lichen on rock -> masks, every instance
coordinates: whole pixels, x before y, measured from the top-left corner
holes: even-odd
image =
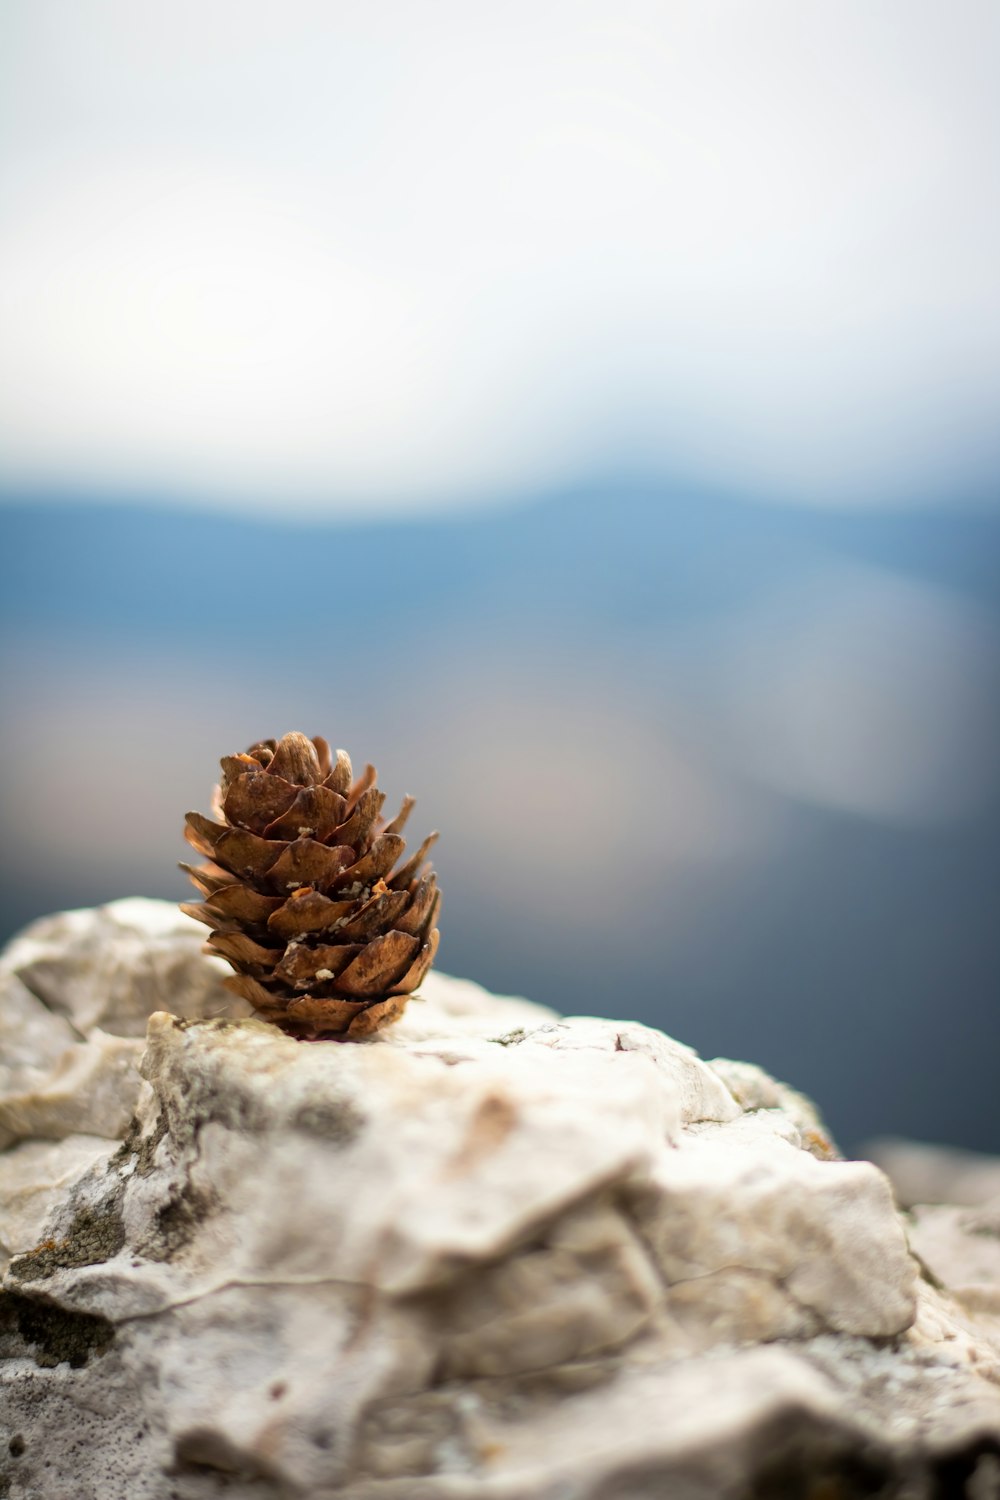
[[[554,1013],[438,974],[398,1023],[357,1046],[301,1042],[221,1007],[214,964],[198,952],[198,933],[155,903],[53,919],[11,949],[3,970],[38,1039],[11,1055],[18,1097],[48,1090],[63,1051],[128,1032],[135,1066],[117,1075],[118,1115],[88,1116],[86,1099],[31,1116],[45,1127],[0,1152],[0,1238],[10,1257],[0,1307],[0,1482],[11,1496],[278,1499],[298,1496],[377,1500],[594,1500],[688,1494],[729,1499],[812,1491],[928,1500],[955,1464],[989,1483],[990,1446],[1000,1451],[1000,1353],[994,1260],[967,1245],[984,1223],[902,1218],[877,1167],[838,1159],[810,1103],[749,1065],[704,1062],[690,1049],[648,1026]]]

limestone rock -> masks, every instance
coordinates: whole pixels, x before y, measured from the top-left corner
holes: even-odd
[[[71,1135],[58,1142],[43,1140],[22,1141],[0,1154],[0,1204],[2,1208],[2,1227],[0,1231],[0,1255],[4,1270],[11,1255],[28,1251],[40,1241],[47,1219],[85,1168],[106,1159],[110,1153],[107,1140],[87,1135]]]
[[[11,1002],[0,1054],[7,1150],[0,1154],[0,1242],[11,1257],[0,1296],[0,1491],[18,1497],[276,1500],[337,1495],[347,1500],[730,1500],[811,1492],[931,1500],[945,1476],[966,1473],[986,1496],[1000,1442],[999,1268],[988,1248],[991,1219],[959,1224],[899,1216],[887,1181],[872,1163],[839,1161],[810,1103],[746,1063],[703,1063],[689,1048],[640,1024],[566,1017],[435,974],[399,1023],[363,1044],[301,1043],[231,1009],[194,926],[156,903],[128,902],[39,924],[11,947],[1,970]]]
[[[0,958],[0,1149],[19,1139],[42,1138],[56,1140],[78,1132],[115,1139],[123,1135],[134,1109],[139,1084],[138,1067],[148,1015],[161,1008],[182,1016],[233,1016],[250,1014],[250,1008],[220,986],[226,967],[203,956],[204,929],[168,903],[132,897],[99,909],[65,912],[36,922],[9,944]]]
[[[80,1036],[97,1026],[111,1034],[143,1039],[149,1014],[164,1008],[182,1016],[249,1015],[250,1008],[232,996],[218,983],[230,970],[218,960],[206,961],[201,951],[206,930],[170,903],[142,898],[127,898],[101,908],[64,912],[35,922],[9,944],[0,960],[0,981],[13,973],[49,1012],[65,1018]]]
[[[890,1177],[900,1206],[940,1204],[973,1207],[1000,1200],[1000,1160],[983,1154],[895,1139],[885,1139],[871,1142],[865,1153]]]

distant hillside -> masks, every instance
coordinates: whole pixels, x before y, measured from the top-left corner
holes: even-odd
[[[284,624],[309,630],[360,627],[383,638],[418,613],[424,625],[463,621],[473,603],[477,614],[562,618],[585,630],[644,629],[742,605],[799,573],[818,555],[834,552],[952,588],[986,603],[1000,602],[1000,513],[869,514],[764,506],[712,493],[625,484],[563,492],[513,510],[416,522],[296,524],[158,509],[58,500],[20,502],[16,494],[0,495],[0,526],[7,562],[0,605],[0,622],[80,627],[199,638],[209,630],[236,639],[280,605]],[[257,631],[260,650],[282,630]]]

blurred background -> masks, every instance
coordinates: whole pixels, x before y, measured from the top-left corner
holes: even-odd
[[[885,1131],[998,1151],[1000,1024],[1000,431],[1000,10],[988,0],[754,0],[510,0],[504,5],[226,1],[136,7],[125,0],[7,0],[0,16],[0,468],[4,936],[42,912],[138,892],[183,899],[181,817],[206,808],[220,755],[296,727],[376,761],[389,796],[418,795],[412,829],[441,828],[442,968],[576,1012],[639,1017],[712,1054],[751,1058],[814,1095],[847,1148]]]

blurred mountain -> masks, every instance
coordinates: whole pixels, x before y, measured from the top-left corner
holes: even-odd
[[[490,512],[377,524],[227,517],[148,503],[109,505],[78,498],[2,496],[3,584],[0,596],[5,934],[41,911],[137,892],[181,897],[179,820],[186,806],[205,806],[217,756],[264,734],[301,726],[376,759],[391,798],[411,789],[421,798],[413,826],[444,829],[438,862],[446,894],[442,966],[572,1011],[639,1016],[712,1053],[751,1057],[821,1098],[845,1144],[888,1132],[1000,1150],[994,1071],[1000,1041],[997,764],[1000,514],[976,508],[890,514],[772,506],[719,492],[633,481],[597,482]]]
[[[294,596],[295,620],[304,628],[328,628],[335,610],[339,629],[350,632],[364,615],[365,630],[387,631],[418,608],[424,625],[468,620],[469,612],[569,614],[596,629],[641,629],[743,605],[796,573],[818,552],[838,554],[953,588],[991,604],[1000,599],[1000,511],[876,513],[755,504],[717,492],[629,483],[569,490],[513,509],[392,523],[279,521],[206,514],[141,503],[115,505],[0,495],[0,524],[11,566],[5,576],[0,615],[2,622],[117,630],[126,618],[132,631],[203,637],[207,628],[242,637],[248,610]]]

